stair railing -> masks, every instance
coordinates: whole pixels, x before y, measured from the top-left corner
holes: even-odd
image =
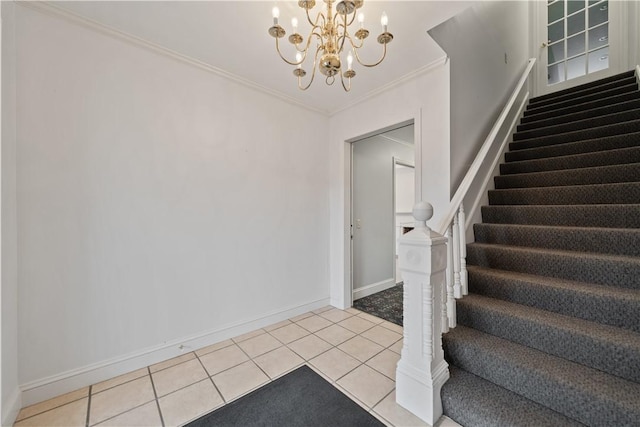
[[[481,203],[501,159],[529,98],[528,82],[536,59],[531,58],[497,120],[482,145],[479,151],[450,202],[447,212],[436,230],[440,234],[446,235],[449,240],[448,251],[451,266],[447,271],[446,306],[448,322],[443,324],[443,333],[456,326],[456,300],[468,294],[468,275],[466,267],[466,232],[471,224],[467,222],[464,206],[464,202],[472,185],[477,182],[478,176],[483,169],[486,171],[477,195],[473,203],[469,217],[472,223],[472,218],[476,216]],[[499,135],[504,135],[498,148]],[[509,117],[513,118],[510,123],[506,123]],[[492,166],[486,168],[487,163]],[[491,159],[490,153],[494,153]]]
[[[640,64],[636,66],[636,72],[635,72],[638,85],[640,86]]]
[[[443,414],[440,390],[449,377],[448,365],[444,359],[441,334],[456,326],[456,300],[468,293],[466,262],[466,231],[468,226],[463,203],[473,183],[481,185],[472,207],[470,219],[475,215],[503,154],[529,98],[528,81],[535,62],[533,58],[528,61],[527,66],[508,101],[450,202],[446,213],[435,232],[426,225],[433,213],[433,207],[425,202],[418,202],[414,207],[415,229],[399,238],[399,265],[404,282],[403,309],[404,317],[403,346],[396,372],[396,402],[433,426]],[[476,181],[482,170],[486,171],[482,181]],[[499,148],[497,143],[500,135],[504,135]],[[505,128],[508,117],[512,118],[509,127]],[[486,169],[487,162],[490,162],[490,168]],[[519,99],[518,109],[514,109]]]

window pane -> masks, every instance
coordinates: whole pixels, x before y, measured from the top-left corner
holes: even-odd
[[[548,29],[548,34],[549,44],[553,43],[563,38],[564,38],[564,19],[558,22],[549,26]]]
[[[607,69],[609,65],[609,46],[601,49],[594,51],[589,54],[589,73],[591,73],[605,69]]]
[[[572,57],[576,55],[581,54],[585,52],[585,33],[581,33],[568,39],[567,42],[567,57]]]
[[[608,45],[608,23],[603,25],[589,30],[588,34],[589,46],[589,51],[603,46]]]
[[[583,0],[569,0],[568,3],[568,8],[567,15],[569,15],[585,8],[585,1]]]
[[[552,64],[556,62],[564,59],[564,41],[561,41],[548,47],[548,64]]]
[[[564,17],[564,0],[559,0],[554,3],[548,5],[548,23],[554,22]]]
[[[589,28],[596,26],[607,21],[608,21],[608,1],[606,1],[589,8]]]
[[[578,57],[571,59],[567,61],[567,80],[582,76],[586,74],[586,54]]]
[[[550,85],[564,81],[564,62],[548,67],[548,84]]]
[[[567,33],[568,36],[578,33],[585,30],[585,12],[581,12],[568,18]]]

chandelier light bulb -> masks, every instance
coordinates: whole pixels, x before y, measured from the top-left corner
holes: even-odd
[[[381,18],[381,24],[383,27],[383,32],[387,32],[388,22],[388,17],[386,13],[387,12],[383,12]]]
[[[295,17],[294,16],[291,20],[292,30],[293,28],[293,33],[297,33],[298,25],[298,19]]]
[[[353,58],[352,52],[349,52],[348,56],[347,57],[348,70],[352,70]]]
[[[272,12],[273,19],[274,25],[278,25],[278,19],[280,14],[279,9],[278,7],[273,7]]]
[[[358,21],[360,24],[360,28],[364,28],[364,21],[365,17],[363,13],[361,11],[358,16]]]
[[[298,63],[297,68],[300,69],[302,68],[302,64],[301,63],[302,59],[302,55],[301,52],[297,52],[296,55],[296,62]]]

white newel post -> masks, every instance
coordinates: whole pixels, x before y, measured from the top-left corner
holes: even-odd
[[[442,347],[443,297],[446,285],[447,249],[446,238],[428,228],[425,222],[432,217],[433,209],[431,205],[425,202],[418,202],[413,209],[413,215],[416,220],[415,229],[399,238],[399,258],[400,268],[404,282],[404,341],[400,360],[397,365],[396,378],[396,402],[433,426],[442,415],[441,387],[449,378],[448,365],[445,361]]]

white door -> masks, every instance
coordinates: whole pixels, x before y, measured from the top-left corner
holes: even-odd
[[[628,2],[601,0],[549,0],[537,2],[537,26],[536,36],[539,42],[537,94],[541,95],[592,81],[625,71],[624,45],[623,40],[626,33],[626,24],[624,18]]]

